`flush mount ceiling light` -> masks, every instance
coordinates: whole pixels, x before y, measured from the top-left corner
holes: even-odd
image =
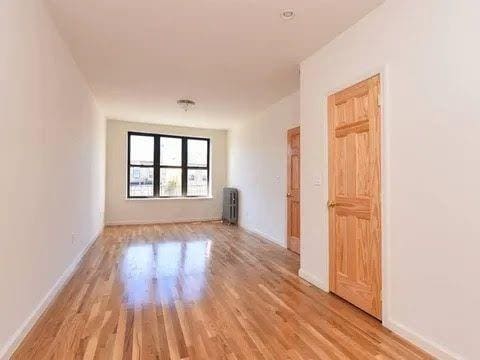
[[[188,99],[179,99],[177,102],[178,105],[186,112],[196,104],[195,101]]]
[[[284,20],[290,20],[294,18],[295,16],[295,11],[294,13],[293,9],[286,9],[282,11],[281,16]]]

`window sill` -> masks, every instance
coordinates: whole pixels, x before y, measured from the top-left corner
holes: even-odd
[[[214,196],[205,196],[203,197],[174,197],[154,198],[125,198],[126,201],[160,201],[179,200],[212,200]]]

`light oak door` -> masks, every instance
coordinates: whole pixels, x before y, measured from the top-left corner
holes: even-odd
[[[292,251],[299,254],[300,252],[300,127],[288,130],[287,140],[288,144],[287,174],[287,247]]]
[[[380,75],[371,78],[330,96],[328,100],[329,142],[329,204],[330,264],[330,285],[331,291],[375,317],[381,319],[382,306],[381,299],[381,252],[380,159],[380,111],[379,107]]]

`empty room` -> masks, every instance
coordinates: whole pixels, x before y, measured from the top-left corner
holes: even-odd
[[[465,0],[0,0],[0,189],[0,360],[149,359],[307,360],[320,359],[480,359],[480,144],[476,137],[480,132],[480,1]]]

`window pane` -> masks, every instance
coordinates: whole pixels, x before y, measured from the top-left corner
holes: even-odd
[[[160,196],[172,196],[176,197],[178,196],[182,196],[182,170],[174,168],[160,168]]]
[[[208,144],[206,140],[200,140],[188,139],[188,166],[197,167],[207,167],[208,149]]]
[[[153,165],[154,159],[154,136],[144,136],[132,135],[130,138],[130,163],[133,165],[146,165],[148,166]]]
[[[207,170],[188,169],[187,194],[189,196],[208,196],[208,174]]]
[[[161,137],[160,142],[160,161],[161,165],[170,166],[181,166],[182,158],[182,139],[178,138]]]
[[[141,196],[144,197],[149,196],[153,196],[153,168],[130,167],[130,185],[129,183],[131,197],[137,197]]]

